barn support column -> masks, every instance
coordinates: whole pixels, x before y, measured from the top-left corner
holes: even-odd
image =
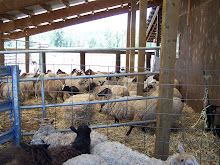
[[[4,45],[3,34],[4,33],[0,32],[0,51],[4,51]],[[0,65],[4,65],[4,54],[0,54]]]
[[[29,53],[25,53],[25,65],[26,73],[29,73]],[[25,49],[28,50],[29,50],[29,36],[26,36],[25,39]]]
[[[116,70],[115,68],[116,72],[116,73],[120,73],[120,54],[121,56],[120,51],[117,51],[116,54]]]
[[[135,6],[136,8],[136,2],[132,2],[131,5],[131,47],[133,47],[134,49],[135,45],[135,31],[136,27],[135,29],[136,25],[136,11]],[[131,50],[130,53],[130,73],[134,73],[134,69],[135,57],[135,50]]]
[[[43,67],[43,69],[42,73],[46,73],[46,53],[44,51],[42,54],[42,58],[43,62],[42,60]]]
[[[177,32],[179,4],[179,0],[163,0],[163,12],[162,26],[161,49],[160,67],[159,84],[174,84],[174,76],[175,70],[174,72],[176,57],[176,44]],[[172,111],[173,101],[173,85],[159,85],[159,94],[157,114],[156,135],[155,150],[155,154],[157,158],[164,160],[168,157],[169,153],[170,128],[171,125],[170,120],[171,116],[169,115]]]
[[[80,52],[80,66],[81,70],[84,70],[85,72],[85,52]]]
[[[130,46],[131,32],[131,11],[128,12],[127,27],[127,48],[131,47]],[[130,72],[129,71],[130,56],[130,52],[128,49],[126,52],[126,73]]]
[[[140,18],[139,31],[139,47],[146,47],[146,16],[147,4],[147,0],[140,0],[139,3]],[[144,72],[145,58],[145,50],[139,50],[138,53],[138,72]],[[143,92],[144,86],[145,75],[139,75],[137,81],[138,79],[137,91],[137,95],[143,96]]]
[[[152,53],[150,52],[146,52],[146,70],[149,71],[150,71],[150,62]]]

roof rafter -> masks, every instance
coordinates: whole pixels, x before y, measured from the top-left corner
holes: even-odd
[[[70,5],[69,0],[59,0],[68,8]]]
[[[40,7],[46,10],[48,11],[46,12],[51,12],[52,11],[52,7],[46,4],[40,3],[42,4],[39,4]]]
[[[30,10],[26,9],[22,8],[24,9],[19,9],[18,11],[22,13],[30,16],[34,15],[34,12]]]
[[[65,20],[67,21],[62,21],[54,23],[53,23],[50,25],[41,26],[36,28],[26,30],[23,32],[16,32],[9,35],[4,35],[5,38],[14,39],[21,38],[27,36],[28,36],[45,32],[61,28],[73,25],[82,23],[99,19],[107,17],[114,15],[125,13],[129,11],[129,7],[127,6],[123,7],[125,8],[118,7],[120,8],[111,9],[107,11],[106,10],[104,11],[98,12],[93,14],[93,13],[84,16],[80,16],[80,18],[76,18]]]
[[[3,18],[10,20],[13,20],[18,19],[16,17],[6,13],[2,14],[0,14],[0,17]]]
[[[109,1],[103,0],[95,0],[97,1],[92,1],[87,3],[81,4],[67,8],[62,9],[58,10],[52,11],[49,13],[45,13],[37,15],[34,15],[30,18],[25,18],[13,21],[14,22],[8,22],[0,24],[0,31],[3,32],[13,31],[17,29],[22,29],[28,26],[36,26],[42,23],[47,22],[51,22],[51,21],[59,19],[64,18],[71,16],[93,11],[109,7],[123,4],[132,2],[137,0],[107,0]],[[162,4],[162,0],[159,0],[155,1],[149,1],[148,6],[156,6]]]
[[[22,2],[21,4],[21,0],[1,0],[0,3],[0,14],[1,14],[8,11],[17,10],[22,9],[26,7],[36,5],[40,3],[44,3],[52,0],[28,0],[22,1]]]

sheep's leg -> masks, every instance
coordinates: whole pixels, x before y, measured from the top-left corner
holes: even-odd
[[[129,136],[131,132],[134,127],[135,126],[130,126],[130,128],[126,135],[127,136]]]
[[[145,134],[146,132],[146,127],[142,127],[142,130]]]
[[[115,123],[119,123],[119,119],[117,118],[115,118]]]

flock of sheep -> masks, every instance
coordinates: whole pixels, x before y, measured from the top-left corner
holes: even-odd
[[[129,148],[118,142],[110,142],[106,136],[94,131],[89,130],[89,134],[85,133],[90,138],[80,137],[78,138],[87,139],[84,145],[77,147],[73,145],[77,139],[78,135],[76,129],[72,127],[73,133],[65,134],[61,133],[57,133],[52,124],[53,119],[44,119],[42,120],[35,120],[40,124],[40,128],[35,134],[30,145],[23,144],[12,152],[15,155],[10,155],[8,151],[0,157],[0,163],[2,161],[9,155],[14,158],[15,163],[26,161],[31,160],[32,164],[63,164],[67,165],[74,164],[123,164],[170,164],[197,165],[196,159],[191,155],[186,154],[181,146],[178,147],[180,152],[170,157],[164,162],[160,160],[148,157],[146,155],[133,151]],[[93,72],[90,68],[85,72],[81,70],[74,69],[69,75],[59,69],[56,74],[49,71],[43,77],[65,77],[87,75],[101,75],[106,74],[106,77],[90,78],[67,79],[57,80],[45,80],[45,99],[50,103],[57,103],[59,96],[62,103],[68,103],[87,102],[101,100],[108,100],[143,97],[136,94],[137,88],[136,78],[122,77],[108,77],[109,73],[97,72]],[[157,105],[157,99],[145,99],[143,100],[135,100],[115,102],[100,103],[99,113],[103,113],[110,116],[115,119],[115,123],[123,120],[136,122],[156,119]],[[79,106],[66,106],[62,107],[63,117],[65,119],[64,127],[68,127],[72,125],[79,128],[82,126],[89,126],[92,122],[94,113],[94,108],[93,103]],[[37,81],[20,82],[20,96],[21,104],[31,96],[35,97],[41,95],[41,81]],[[184,106],[182,96],[179,91],[178,81],[175,79],[173,99],[173,105],[171,121],[171,127],[175,126],[176,122],[181,114]],[[144,88],[145,96],[150,96],[157,97],[159,90],[159,82],[157,76],[149,76],[144,83]],[[2,83],[0,87],[0,99],[8,99],[8,87],[11,89],[11,84]],[[39,77],[36,74],[22,74],[20,78],[28,78]],[[130,126],[130,128],[126,135],[127,137],[135,126]],[[43,159],[38,155],[45,154],[47,158]],[[146,127],[144,125],[139,127],[145,132]],[[16,152],[27,155],[25,158]],[[13,162],[6,162],[6,164],[13,164]],[[87,152],[81,151],[81,149],[89,151]],[[84,148],[89,146],[89,150]],[[9,94],[12,95],[11,90]],[[36,163],[35,160],[40,161]]]
[[[112,142],[108,140],[107,136],[101,134],[92,130],[86,125],[80,125],[77,129],[71,126],[70,129],[74,132],[66,134],[56,132],[52,125],[53,123],[53,119],[46,118],[41,120],[35,120],[40,124],[40,128],[34,135],[30,145],[25,144],[21,143],[20,147],[14,147],[8,148],[0,152],[0,161],[2,164],[13,165],[30,164],[37,165],[93,165],[135,165],[133,164],[144,165],[148,164],[151,165],[155,164],[162,165],[199,165],[195,157],[186,153],[185,152],[182,146],[178,146],[180,154],[179,152],[171,156],[165,161],[159,159],[151,158],[145,155],[132,150],[124,145],[118,142]]]

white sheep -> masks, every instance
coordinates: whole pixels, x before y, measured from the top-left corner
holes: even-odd
[[[97,145],[91,150],[91,154],[98,155],[102,157],[108,164],[109,165],[132,165],[136,164],[141,165],[188,165],[199,165],[196,160],[196,158],[192,155],[186,154],[182,146],[178,146],[180,153],[175,154],[169,157],[165,162],[159,159],[151,158],[145,155],[133,150],[118,142],[111,142],[107,141],[109,142],[104,142]]]
[[[60,80],[45,80],[44,83],[45,95],[45,99],[46,99],[51,102],[53,101],[57,102],[57,97],[60,97],[63,102],[64,100],[63,98],[64,92],[62,92],[63,84]],[[41,81],[37,81],[35,84],[35,92],[37,95],[41,96]],[[50,71],[49,73],[51,73]]]
[[[102,85],[104,86],[100,86],[99,91],[104,90],[106,88],[110,89],[113,96],[129,96],[129,92],[127,88],[125,86],[117,85]]]
[[[80,155],[71,159],[70,159],[67,161],[62,164],[64,165],[108,165],[108,164],[103,158],[98,155],[85,154],[81,154],[83,155]]]
[[[102,108],[102,110],[111,116],[115,118],[115,123],[122,119],[131,120],[133,120],[135,111],[135,108],[133,106],[137,100],[133,100],[131,101],[115,102],[110,102],[105,104]],[[113,96],[109,98],[112,99],[124,99],[124,97]],[[133,97],[128,97],[131,98]],[[141,97],[140,95],[139,97]]]
[[[156,119],[157,111],[157,105],[158,99],[149,99],[145,100],[137,100],[133,106],[135,109],[134,117],[133,122],[141,121],[152,120]],[[184,105],[184,103],[179,98],[175,97],[173,99],[173,108],[170,115],[171,115],[171,127],[175,126],[175,124],[182,112]],[[130,126],[130,128],[128,132],[127,131],[127,135],[129,135],[134,127],[135,126]],[[145,128],[143,127],[141,127],[144,132],[145,132]]]
[[[65,80],[65,84],[70,87],[74,86],[78,89],[80,93],[83,93],[88,92],[87,89],[87,88],[90,84],[91,82],[92,84],[92,79],[88,78],[80,78],[78,79],[67,79]]]

